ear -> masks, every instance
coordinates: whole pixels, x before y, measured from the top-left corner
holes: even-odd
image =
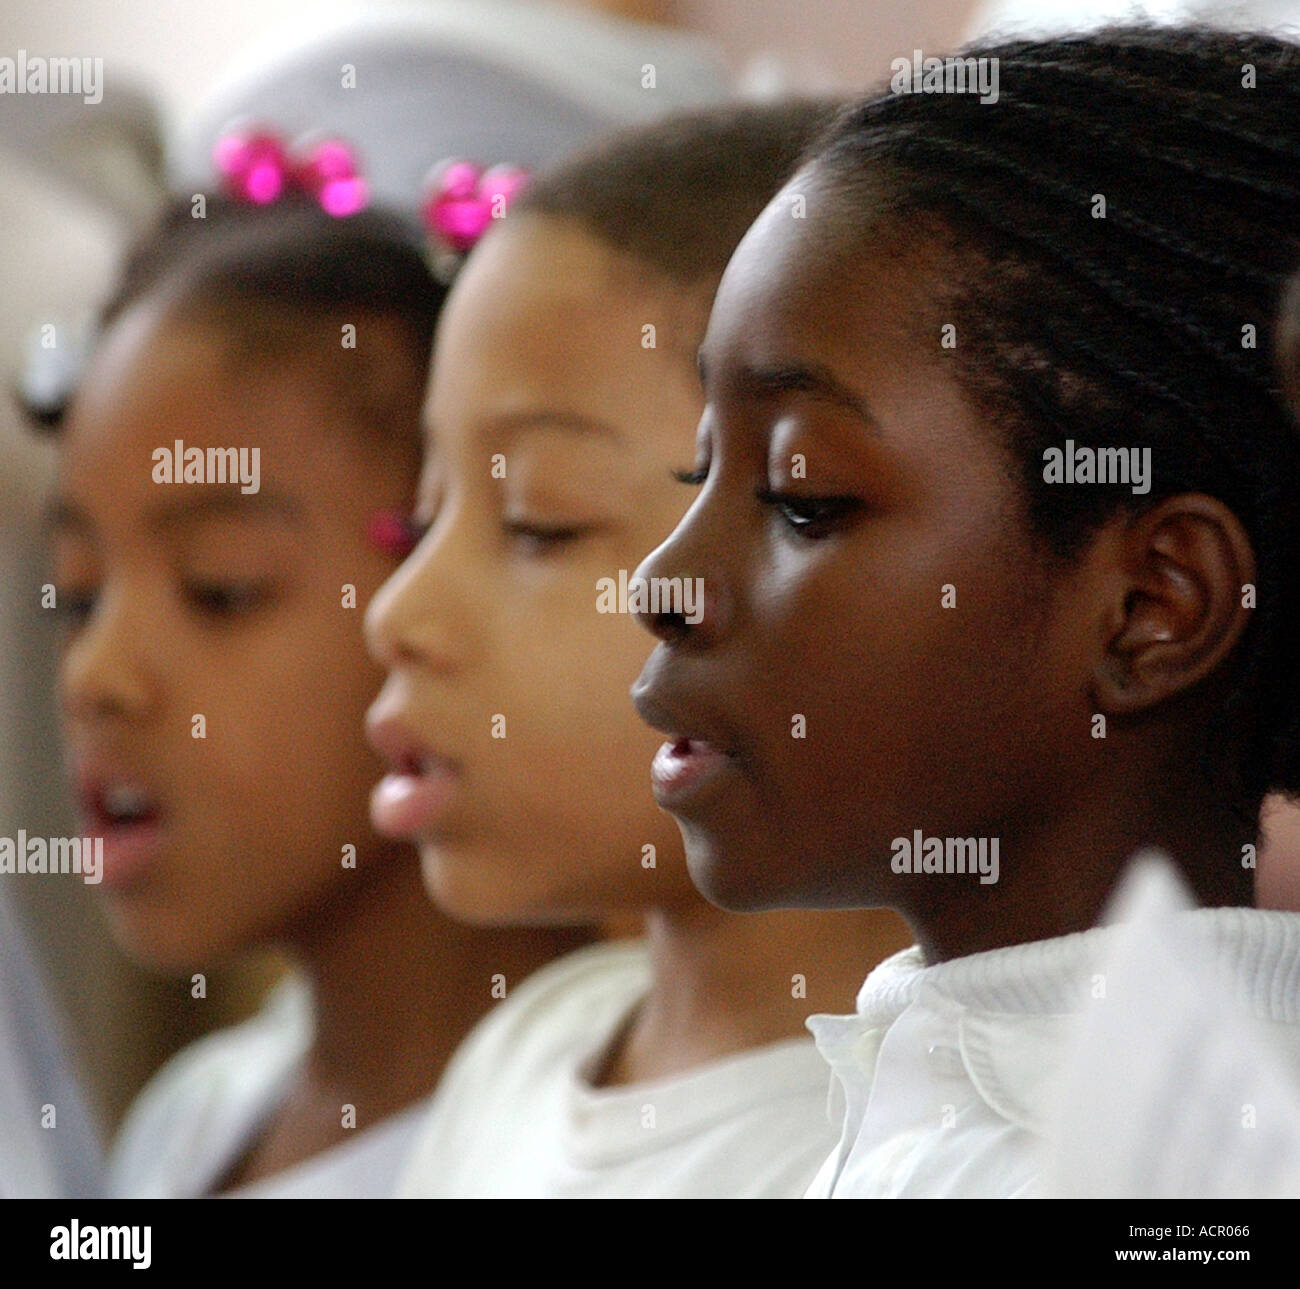
[[[1200,494],[1183,494],[1167,499],[1143,514],[1118,520],[1108,536],[1113,547],[1113,580],[1103,633],[1104,651],[1093,674],[1093,695],[1099,712],[1117,714],[1141,711],[1187,691],[1212,674],[1227,659],[1248,625],[1253,609],[1243,607],[1243,586],[1254,583],[1256,564],[1250,541],[1238,517],[1222,501]]]

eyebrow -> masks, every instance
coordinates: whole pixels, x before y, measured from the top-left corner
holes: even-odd
[[[272,489],[261,489],[255,494],[245,494],[234,488],[220,485],[200,485],[188,496],[161,503],[148,511],[146,519],[150,526],[159,529],[175,528],[214,518],[274,519],[295,523],[302,519],[303,507],[298,499]]]
[[[490,424],[498,430],[516,433],[531,430],[561,430],[573,433],[605,437],[621,443],[623,435],[610,423],[600,419],[573,412],[545,409],[506,413],[491,418]]]
[[[181,527],[211,519],[223,518],[274,519],[293,523],[301,520],[304,509],[298,500],[286,494],[263,488],[254,494],[245,494],[220,485],[186,485],[190,490],[184,495],[145,510],[145,521],[151,528],[163,530]],[[55,496],[46,509],[47,523],[52,529],[85,533],[93,533],[95,525],[85,510],[64,498]]]
[[[860,420],[871,434],[880,433],[879,422],[861,397],[822,364],[803,360],[786,360],[763,366],[741,365],[736,376],[736,384],[748,397],[767,397],[788,392],[804,392],[844,408]],[[702,386],[706,382],[708,370],[707,360],[702,350],[696,356]]]

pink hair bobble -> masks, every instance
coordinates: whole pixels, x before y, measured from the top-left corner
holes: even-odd
[[[460,158],[450,158],[436,165],[426,178],[420,211],[422,223],[431,240],[431,259],[435,273],[444,282],[449,281],[462,260],[487,230],[493,220],[503,218],[509,206],[532,176],[525,168],[508,164],[499,164],[485,170],[474,163]]]
[[[271,205],[291,190],[311,196],[329,215],[344,218],[365,208],[369,200],[368,186],[360,176],[354,151],[342,140],[331,138],[301,142],[292,152],[275,133],[263,128],[254,127],[223,132],[214,148],[213,161],[224,192],[235,199],[257,205]]]

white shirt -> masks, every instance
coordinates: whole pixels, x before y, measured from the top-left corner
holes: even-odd
[[[807,1023],[838,1079],[845,1122],[840,1143],[808,1191],[809,1197],[1008,1197],[1063,1193],[1059,1183],[1044,1184],[1059,1120],[1070,1113],[1058,1094],[1076,1061],[1088,1008],[1122,1007],[1105,991],[1118,927],[1100,927],[1083,933],[991,951],[927,966],[917,946],[889,958],[866,978],[853,1016],[812,1016]],[[1176,914],[1203,959],[1217,963],[1251,1022],[1279,1056],[1276,1068],[1300,1069],[1300,914],[1223,907]],[[1140,1055],[1144,1035],[1129,1026],[1125,1047],[1090,1055],[1122,1072],[1126,1061],[1156,1062],[1167,1105],[1186,1091],[1188,1060],[1202,1055],[1197,1044],[1168,1048],[1155,1038],[1146,1057]],[[1139,1175],[1121,1155],[1150,1147],[1127,1138],[1132,1122],[1107,1138],[1114,1155],[1091,1178],[1104,1194],[1107,1179]],[[1239,1083],[1227,1089],[1238,1105],[1249,1103],[1255,1092]],[[1217,1033],[1200,1018],[1200,1050],[1213,1045]],[[1180,1108],[1193,1125],[1206,1106],[1199,1101]],[[1069,1133],[1072,1143],[1086,1139],[1086,1122]],[[1116,1078],[1117,1095],[1124,1096],[1125,1078]],[[1212,1176],[1214,1160],[1205,1160],[1204,1176]],[[1300,1092],[1289,1103],[1300,1116]],[[1174,1018],[1185,1034],[1189,1017]]]
[[[707,1063],[679,1076],[625,1087],[592,1088],[588,1071],[629,1019],[650,985],[648,953],[640,941],[589,946],[543,968],[514,990],[473,1032],[449,1067],[398,1190],[406,1197],[796,1197],[801,1195],[836,1137],[826,1114],[827,1075],[813,1044],[802,1038],[779,1042]]]
[[[196,1197],[209,1194],[250,1146],[282,1101],[313,1038],[311,995],[304,979],[290,975],[272,990],[262,1008],[247,1022],[216,1032],[186,1047],[159,1070],[134,1102],[114,1144],[109,1163],[110,1190],[116,1196],[136,1198]],[[284,1171],[222,1193],[233,1197],[370,1198],[390,1195],[401,1162],[409,1151],[412,1131],[429,1110],[428,1098],[372,1126],[358,1128],[352,1137]]]

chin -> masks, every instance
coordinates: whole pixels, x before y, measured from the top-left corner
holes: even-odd
[[[571,881],[562,887],[560,881],[547,885],[529,884],[526,879],[536,871],[526,855],[504,860],[498,851],[487,857],[468,851],[456,851],[424,841],[420,845],[421,872],[426,895],[441,912],[459,923],[484,928],[518,927],[559,928],[593,925],[606,916],[618,901],[603,899],[595,885],[574,893]]]
[[[155,974],[176,977],[218,966],[236,956],[243,946],[215,943],[194,932],[194,927],[155,916],[141,917],[113,909],[108,916],[110,933],[117,947],[136,964]]]
[[[517,883],[493,882],[493,876],[502,876],[501,866],[490,866],[466,854],[453,852],[423,841],[420,845],[420,862],[424,889],[431,902],[445,915],[467,925],[486,927],[519,925],[539,921],[526,892],[520,891]]]
[[[721,855],[717,847],[707,843],[697,836],[686,836],[687,864],[692,881],[700,894],[712,904],[723,911],[738,913],[762,911],[783,906],[779,901],[773,902],[747,870],[745,864]]]

